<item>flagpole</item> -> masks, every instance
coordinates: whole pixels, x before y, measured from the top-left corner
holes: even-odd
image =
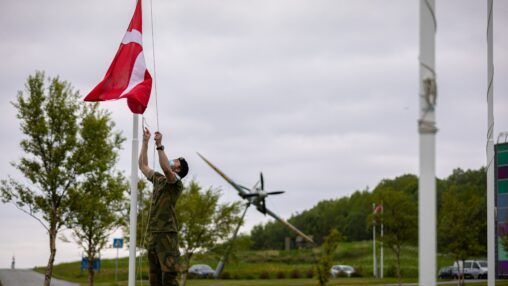
[[[381,279],[384,278],[384,252],[383,248],[384,244],[383,240],[384,234],[384,217],[383,219],[384,213],[384,205],[382,201],[381,207],[382,205],[381,212],[381,238],[380,261],[380,277]]]
[[[436,285],[436,186],[435,171],[436,147],[435,136],[437,130],[435,116],[435,110],[437,94],[435,66],[435,35],[437,27],[435,13],[435,0],[420,0],[420,28],[419,43],[420,49],[419,62],[420,60],[419,71],[420,78],[419,85],[419,91],[418,95],[420,103],[420,111],[418,123],[419,139],[419,171],[420,175],[418,191],[419,213],[419,285],[432,286]]]
[[[136,244],[137,222],[137,191],[138,175],[137,177],[138,170],[137,166],[138,152],[138,124],[139,118],[137,114],[133,114],[133,123],[132,146],[131,176],[130,187],[131,192],[130,205],[130,225],[129,258],[129,263],[128,286],[135,286],[136,278],[135,274],[136,274],[135,268],[136,258]]]
[[[494,125],[493,102],[493,78],[494,74],[493,59],[493,0],[487,0],[487,14],[488,18],[487,29],[487,48],[488,88],[487,92],[488,112],[487,151],[486,149],[487,157],[487,249],[488,271],[488,286],[492,286],[495,285],[495,268],[495,250],[495,196],[494,183],[495,179],[494,168],[494,145],[493,141]]]
[[[377,277],[377,265],[376,248],[376,225],[374,216],[375,214],[375,204],[374,202],[372,206],[373,208],[373,275],[376,279]]]

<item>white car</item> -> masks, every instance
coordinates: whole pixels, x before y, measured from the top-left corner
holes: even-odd
[[[209,265],[203,264],[197,264],[192,266],[191,266],[188,271],[191,274],[193,274],[199,277],[203,277],[206,278],[211,277],[213,276],[215,272]]]
[[[355,269],[351,266],[347,265],[334,265],[330,270],[330,272],[331,276],[335,278],[336,277],[341,275],[345,276],[350,277],[355,273]]]
[[[486,261],[472,260],[465,260],[463,264],[462,261],[457,261],[454,263],[454,267],[456,267],[460,270],[463,270],[464,276],[464,278],[469,279],[486,279],[488,276],[488,272],[487,263]]]

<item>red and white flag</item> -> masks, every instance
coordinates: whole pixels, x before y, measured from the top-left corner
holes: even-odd
[[[375,214],[382,213],[383,211],[383,206],[382,204],[378,204],[378,205],[374,207],[373,212]]]
[[[127,98],[128,106],[133,113],[139,114],[143,114],[148,104],[152,86],[152,78],[146,67],[143,51],[142,40],[142,17],[141,0],[138,0],[134,14],[127,31],[124,36],[116,55],[107,72],[103,80],[85,97],[84,101],[99,101],[114,100],[123,98]]]

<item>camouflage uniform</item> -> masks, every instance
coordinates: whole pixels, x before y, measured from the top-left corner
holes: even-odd
[[[179,269],[179,257],[180,255],[178,247],[178,223],[175,209],[177,200],[183,189],[183,183],[179,180],[173,184],[169,183],[164,175],[154,171],[153,176],[149,179],[154,184],[154,188],[151,205],[150,219],[148,227],[147,245],[150,274],[149,278],[151,286],[168,286],[179,285],[176,279]]]

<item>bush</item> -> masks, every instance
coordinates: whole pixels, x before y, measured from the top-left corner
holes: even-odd
[[[293,269],[290,274],[290,277],[294,279],[297,279],[302,277],[301,273],[300,272],[298,269]]]
[[[285,279],[286,277],[286,273],[282,271],[277,272],[277,276],[276,274],[277,279]]]
[[[347,273],[346,273],[342,271],[341,271],[337,273],[336,273],[335,277],[338,278],[343,278],[348,277]]]
[[[363,277],[363,273],[358,271],[356,271],[350,275],[352,276],[350,277]]]
[[[397,277],[397,269],[395,265],[393,264],[392,264],[387,268],[386,275],[384,276],[393,278]]]
[[[250,280],[256,279],[255,278],[252,274],[248,274],[245,276],[245,279]]]
[[[313,278],[314,276],[314,271],[311,267],[311,269],[308,269],[305,276],[307,277],[305,278]]]
[[[355,268],[355,273],[351,276],[354,277],[366,277],[365,272],[362,266],[358,266],[360,267]]]
[[[231,279],[231,274],[228,272],[223,272],[220,277],[222,279],[226,280]]]
[[[260,279],[269,279],[270,277],[269,273],[266,271],[262,271],[259,276]]]

